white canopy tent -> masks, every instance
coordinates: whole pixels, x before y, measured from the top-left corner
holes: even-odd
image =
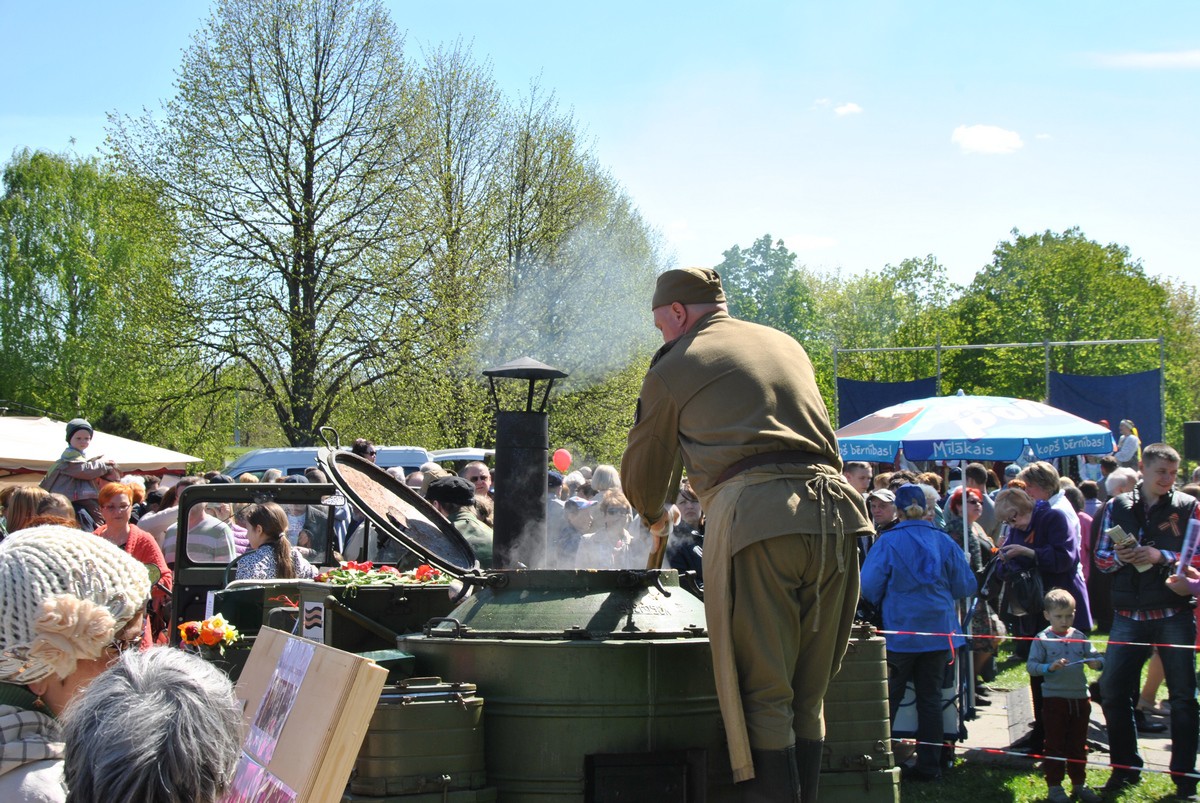
[[[37,483],[54,464],[66,447],[66,423],[43,417],[0,416],[0,483]],[[121,472],[146,474],[183,473],[189,463],[201,462],[200,458],[113,435],[96,431],[86,454],[89,459],[103,456],[115,459]]]

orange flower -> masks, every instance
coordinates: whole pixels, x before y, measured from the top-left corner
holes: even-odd
[[[183,623],[178,626],[182,639],[186,644],[193,645],[197,644],[200,636],[200,627],[198,622],[192,621]]]
[[[223,634],[218,630],[210,626],[206,625],[201,628],[200,635],[200,643],[206,646],[215,646],[223,641]]]
[[[224,619],[222,615],[219,614],[206,620],[186,622],[178,626],[184,644],[188,646],[196,646],[219,647],[223,650],[224,644],[232,644],[240,638],[237,629]]]

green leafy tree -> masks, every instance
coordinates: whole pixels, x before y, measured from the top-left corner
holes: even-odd
[[[838,275],[821,284],[816,305],[829,348],[858,349],[934,346],[940,337],[944,342],[954,338],[956,330],[953,317],[946,312],[959,289],[950,282],[944,267],[931,255],[921,259],[907,259],[896,265],[886,265],[879,273],[866,273],[843,280]],[[932,352],[839,353],[839,375],[860,380],[896,382],[918,379],[936,374],[936,358]],[[828,358],[823,354],[819,361],[823,369]]]
[[[796,265],[796,254],[787,249],[782,239],[773,243],[770,234],[765,234],[744,250],[736,245],[724,252],[724,260],[715,268],[722,277],[731,313],[735,317],[756,322],[787,332],[802,341],[809,339],[813,332],[813,300],[811,290],[812,278],[808,271]]]
[[[662,266],[658,237],[639,215],[633,202],[598,164],[587,146],[580,141],[573,116],[559,111],[553,96],[536,84],[510,108],[506,127],[501,200],[500,267],[490,303],[482,311],[476,345],[477,364],[481,369],[527,355],[567,372],[571,378],[557,385],[551,422],[589,422],[569,430],[582,450],[615,460],[613,438],[624,441],[638,390],[619,380],[630,364],[652,352],[654,331],[648,309],[654,278]],[[597,388],[607,388],[606,404],[595,404]]]
[[[0,397],[69,417],[81,413],[97,416],[104,410],[130,421],[128,431],[160,432],[168,412],[158,404],[163,376],[146,360],[170,322],[170,309],[180,306],[180,286],[172,280],[178,266],[173,223],[147,186],[111,171],[96,160],[27,151],[19,152],[3,171],[4,194],[0,202]]]
[[[1200,420],[1200,291],[1196,286],[1181,282],[1165,282],[1167,303],[1162,315],[1164,321],[1163,332],[1166,360],[1165,439],[1178,447],[1183,441],[1182,422]]]
[[[403,61],[401,40],[381,3],[355,0],[303,0],[283,4],[261,0],[218,0],[205,27],[194,37],[178,71],[176,96],[164,105],[165,120],[113,118],[109,144],[122,167],[158,186],[178,214],[192,261],[196,291],[187,310],[194,316],[171,346],[197,350],[219,383],[235,377],[242,396],[257,395],[270,406],[288,443],[310,444],[317,429],[330,421],[340,403],[359,390],[402,374],[406,359],[413,356],[429,299],[417,292],[408,277],[425,244],[413,229],[423,220],[414,198],[415,164],[423,146],[415,119],[421,102]]]
[[[440,47],[427,55],[420,78],[425,101],[419,121],[428,147],[417,162],[418,192],[429,235],[428,246],[418,265],[430,300],[427,333],[429,359],[424,360],[415,380],[435,391],[436,431],[432,442],[452,446],[483,445],[490,419],[474,350],[475,336],[490,288],[494,286],[502,256],[500,244],[505,114],[504,98],[492,78],[490,65],[475,62],[469,49],[457,42],[453,47]]]
[[[1103,245],[1087,239],[1077,227],[1061,233],[1047,232],[1025,236],[1014,229],[1011,240],[997,245],[992,264],[983,270],[948,311],[959,327],[962,344],[985,344],[1154,338],[1163,334],[1167,289],[1160,281],[1146,275],[1140,262],[1131,258],[1127,248],[1116,244]],[[994,349],[958,352],[947,358],[945,369],[950,383],[965,390],[1040,399],[1045,395],[1045,361],[1042,347],[1027,349]],[[1099,346],[1053,349],[1050,369],[1070,373],[1101,374],[1145,370],[1158,364],[1157,346]]]

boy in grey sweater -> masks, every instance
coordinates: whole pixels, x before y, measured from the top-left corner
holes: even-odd
[[[1067,803],[1071,799],[1062,786],[1065,774],[1071,778],[1075,798],[1086,803],[1099,803],[1101,797],[1086,786],[1086,744],[1091,705],[1083,664],[1099,671],[1103,665],[1103,658],[1088,640],[1086,634],[1073,627],[1075,603],[1070,592],[1056,587],[1044,596],[1044,615],[1051,625],[1040,632],[1032,643],[1026,668],[1031,676],[1043,676],[1043,719],[1045,726],[1045,751],[1048,758],[1042,762],[1049,790],[1047,799],[1053,803]]]

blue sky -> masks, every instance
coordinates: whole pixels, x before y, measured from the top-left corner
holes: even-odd
[[[1026,233],[1079,226],[1090,239],[1127,245],[1151,274],[1198,281],[1200,245],[1195,196],[1200,183],[1200,3],[864,2],[635,3],[391,2],[387,4],[411,54],[460,38],[491,63],[500,86],[514,96],[537,75],[575,115],[602,164],[621,182],[681,265],[714,265],[732,244],[748,245],[765,232],[784,240],[806,266],[855,274],[932,253],[959,283],[968,281],[1015,226]],[[203,3],[0,2],[7,72],[0,90],[0,158],[23,146],[54,151],[94,152],[103,139],[106,112],[135,113],[169,96],[181,54],[208,11]]]

